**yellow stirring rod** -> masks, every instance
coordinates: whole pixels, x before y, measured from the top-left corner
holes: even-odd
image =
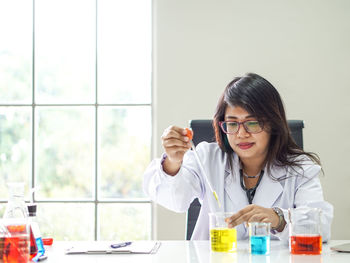
[[[200,168],[201,169],[207,184],[208,184],[209,187],[211,192],[212,192],[217,202],[219,207],[221,207],[221,205],[217,194],[213,188],[209,180],[208,179],[206,172],[204,169],[204,168],[196,151],[196,149],[192,139],[193,135],[191,130],[187,128],[186,127],[187,132],[186,136],[189,138],[191,143],[192,149],[198,164]]]

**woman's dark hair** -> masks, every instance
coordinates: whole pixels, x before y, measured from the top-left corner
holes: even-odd
[[[267,169],[270,170],[272,165],[283,166],[290,166],[294,169],[301,166],[302,158],[293,158],[302,155],[306,155],[314,162],[320,165],[320,161],[317,155],[313,153],[304,151],[296,144],[291,135],[288,125],[282,100],[278,92],[271,83],[259,75],[252,73],[248,73],[242,77],[235,78],[228,84],[219,100],[215,114],[213,124],[216,140],[220,148],[225,152],[231,156],[233,151],[228,142],[227,135],[221,130],[219,122],[225,120],[225,113],[227,106],[238,106],[244,109],[250,114],[256,117],[258,121],[263,123],[265,127],[269,127],[270,139],[268,152],[266,158]]]

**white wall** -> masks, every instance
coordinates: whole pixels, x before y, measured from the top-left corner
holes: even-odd
[[[286,1],[274,0],[154,0],[154,125],[154,154],[159,157],[162,152],[160,137],[164,129],[172,124],[186,127],[189,119],[212,118],[219,97],[227,83],[234,77],[249,72],[255,72],[268,79],[279,91],[284,101],[289,119],[301,119],[305,120],[304,139],[305,150],[318,153],[322,161],[325,174],[321,179],[326,199],[334,205],[335,215],[332,227],[333,239],[350,239],[350,229],[347,224],[350,217],[350,170],[349,166],[350,148],[350,16],[350,0],[292,0]],[[158,206],[156,212],[156,239],[183,239],[185,235],[185,215],[176,214]]]

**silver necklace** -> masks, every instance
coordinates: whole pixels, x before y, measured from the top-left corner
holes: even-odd
[[[261,172],[258,174],[254,176],[250,176],[246,175],[243,171],[243,169],[240,169],[242,175],[247,178],[256,178],[260,176],[261,174]]]

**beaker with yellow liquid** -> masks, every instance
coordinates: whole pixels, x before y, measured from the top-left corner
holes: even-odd
[[[209,213],[209,226],[210,234],[211,250],[215,252],[236,252],[237,248],[237,232],[235,228],[228,228],[228,224],[225,221],[226,218],[231,216],[234,214],[231,212],[217,212],[215,213]]]

